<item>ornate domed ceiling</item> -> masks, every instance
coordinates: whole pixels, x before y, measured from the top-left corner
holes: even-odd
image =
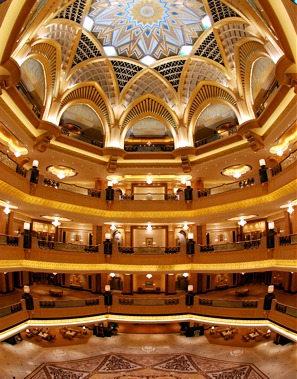
[[[178,55],[182,46],[187,45],[192,46],[204,29],[201,20],[206,14],[205,10],[201,1],[190,0],[186,1],[175,0],[167,1],[157,0],[107,1],[96,0],[92,2],[89,16],[94,23],[91,31],[102,44],[104,46],[113,46],[116,48],[118,55],[137,59],[141,59],[145,56],[149,55],[158,60],[158,59],[174,55]]]

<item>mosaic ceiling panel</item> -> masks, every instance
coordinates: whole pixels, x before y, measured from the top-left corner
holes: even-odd
[[[91,7],[89,15],[94,22],[92,32],[104,46],[112,45],[117,48],[118,54],[136,59],[140,59],[147,55],[152,55],[155,59],[159,59],[169,56],[178,54],[181,46],[186,45],[192,45],[203,31],[203,27],[201,20],[206,14],[202,2],[194,0],[189,0],[181,6],[180,1],[174,0],[167,1],[163,0],[124,0],[120,1],[102,0],[94,0]]]

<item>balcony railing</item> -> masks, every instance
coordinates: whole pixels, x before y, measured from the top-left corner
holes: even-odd
[[[51,300],[47,301],[43,300],[40,300],[39,303],[40,308],[66,308],[79,307],[90,306],[99,305],[100,301],[99,302],[99,298],[90,298],[92,299],[70,300]]]
[[[0,317],[4,317],[12,314],[18,312],[22,311],[22,303],[20,302],[4,307],[0,308]]]
[[[19,237],[17,236],[13,236],[0,234],[0,245],[14,246],[18,246],[19,244]]]
[[[216,307],[233,308],[257,308],[258,306],[258,301],[256,300],[225,300],[209,299],[199,298],[199,305],[206,306]]]
[[[292,307],[284,304],[278,303],[276,303],[276,311],[286,314],[293,317],[297,318],[297,308]]]
[[[180,253],[180,247],[162,247],[158,246],[156,247],[150,246],[146,246],[144,247],[119,247],[118,250],[120,254],[124,254],[145,255],[159,255],[172,254],[176,254]]]
[[[260,248],[261,242],[260,238],[256,240],[246,241],[232,243],[228,243],[212,245],[201,245],[200,248],[200,252],[203,253],[219,252],[230,251],[234,251],[247,250],[256,249]]]
[[[247,187],[260,183],[260,177],[256,176],[244,180],[233,182],[210,188],[202,189],[193,192],[195,198],[199,198],[241,189]],[[45,178],[43,182],[44,186],[75,193],[82,195],[104,199],[105,197],[105,190],[102,191],[78,186]],[[140,201],[157,200],[163,200],[167,201],[178,200],[183,200],[178,194],[166,193],[147,193],[145,194],[133,194],[135,195],[121,194],[118,195],[118,200],[136,200]],[[4,153],[0,150],[0,162],[1,162],[18,174],[26,178],[27,174],[27,170],[20,166]],[[296,162],[297,158],[297,149],[280,163],[275,166],[271,169],[272,176],[276,176],[286,168]]]
[[[210,143],[218,140],[229,136],[237,133],[237,126],[234,126],[227,131],[221,132],[223,133],[218,133],[203,139],[196,141],[195,142],[195,147],[199,147]]]
[[[279,239],[280,246],[291,245],[293,245],[297,244],[297,234],[292,234],[290,235],[284,236],[280,236]]]
[[[81,252],[94,253],[98,253],[99,249],[99,245],[81,245],[70,243],[57,242],[53,241],[38,240],[38,247],[41,249],[51,250],[58,251],[64,251]]]

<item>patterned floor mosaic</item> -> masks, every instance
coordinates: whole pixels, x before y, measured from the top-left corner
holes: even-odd
[[[55,363],[45,363],[41,365],[24,379],[191,379],[207,378],[214,379],[269,379],[256,366],[250,363],[235,363],[221,360],[209,359],[195,355],[187,354],[107,354],[97,356],[78,360]]]

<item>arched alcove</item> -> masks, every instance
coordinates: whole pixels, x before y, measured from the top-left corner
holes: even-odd
[[[196,147],[216,140],[217,139],[221,138],[224,134],[228,135],[231,131],[234,126],[238,125],[238,121],[235,113],[232,108],[226,105],[219,102],[215,102],[208,105],[203,111],[200,115],[195,126],[194,139]]]
[[[104,130],[100,119],[96,113],[89,105],[85,104],[79,104],[68,107],[64,112],[61,117],[60,121],[60,125],[64,132],[70,136],[88,143],[101,147],[103,147],[104,143]]]
[[[172,134],[168,127],[160,121],[152,117],[148,117],[136,122],[128,131],[125,137],[125,143],[124,141],[125,150],[130,151],[172,151],[174,148],[174,142]]]
[[[261,57],[256,60],[252,67],[251,76],[251,93],[252,99],[251,99],[255,109],[257,109],[266,101],[267,93],[274,88],[273,83],[276,81],[274,72],[275,68],[275,65],[271,59],[267,57]]]
[[[35,59],[29,58],[21,64],[21,80],[18,86],[19,90],[20,90],[29,106],[33,109],[36,114],[40,114],[43,107],[45,103],[46,95],[46,85],[44,71],[41,63]]]

